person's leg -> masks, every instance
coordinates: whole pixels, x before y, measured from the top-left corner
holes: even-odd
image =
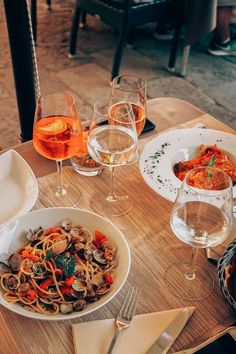
[[[231,40],[230,35],[230,23],[232,15],[233,6],[221,6],[217,7],[217,16],[216,27],[213,33],[213,37],[207,52],[213,55],[223,56],[230,55],[236,55],[236,42],[235,40]]]
[[[232,6],[228,6],[224,7],[218,7],[217,10],[217,20],[216,27],[213,34],[213,40],[217,43],[223,43],[228,40],[230,40],[230,22],[232,14]]]

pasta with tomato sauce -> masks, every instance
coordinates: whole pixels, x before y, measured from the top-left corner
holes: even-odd
[[[202,144],[200,147],[200,155],[190,160],[179,162],[174,165],[174,173],[176,177],[183,181],[187,173],[191,170],[198,167],[204,166],[215,167],[224,171],[231,179],[234,185],[236,182],[236,167],[223,150],[218,148],[216,144],[209,146]],[[198,187],[200,184],[202,176],[199,175],[193,182],[193,186]],[[199,179],[199,184],[198,182]]]

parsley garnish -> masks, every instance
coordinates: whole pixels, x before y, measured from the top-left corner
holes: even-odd
[[[206,162],[206,163],[208,166],[213,168],[214,166],[215,168],[215,162],[216,158],[215,155],[212,155],[210,159],[207,161]],[[212,177],[213,176],[212,171],[208,172],[207,175],[208,177]]]
[[[215,155],[212,155],[210,159],[207,161],[206,160],[206,164],[210,167],[215,167],[215,162],[216,158]]]
[[[73,255],[72,255],[69,261],[65,264],[64,269],[64,274],[67,276],[72,276],[74,274],[76,263],[76,257]]]
[[[54,259],[56,256],[56,254],[52,251],[50,249],[46,251],[46,260],[49,261],[51,260],[49,259]]]
[[[48,260],[52,259],[54,260],[57,267],[61,269],[66,277],[68,276],[72,276],[74,273],[75,268],[76,264],[76,259],[75,255],[72,255],[72,256],[68,258],[65,254],[61,254],[57,255],[51,251],[47,251],[47,254],[46,259]]]

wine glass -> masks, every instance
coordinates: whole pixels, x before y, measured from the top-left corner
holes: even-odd
[[[103,192],[97,192],[91,200],[92,207],[97,213],[102,213],[107,216],[118,216],[127,213],[132,207],[132,202],[128,195],[119,195],[114,190],[114,167],[124,165],[130,162],[136,153],[137,147],[137,135],[135,122],[132,108],[130,103],[122,98],[114,97],[106,97],[97,101],[94,105],[94,110],[93,117],[90,124],[90,132],[88,138],[88,150],[92,158],[99,163],[109,167],[111,176],[110,189],[106,197]]]
[[[165,273],[164,279],[167,286],[174,295],[189,300],[198,300],[207,297],[212,291],[214,287],[214,279],[207,269],[200,265],[196,265],[197,255],[200,248],[213,247],[223,242],[229,234],[232,226],[232,182],[229,176],[221,170],[213,167],[199,167],[192,170],[187,174],[182,184],[173,207],[170,219],[170,224],[174,233],[180,241],[192,246],[192,256],[190,262],[184,262],[180,261],[171,265]]]
[[[111,85],[111,97],[121,97],[131,102],[131,106],[132,106],[136,124],[137,133],[138,137],[142,132],[145,124],[147,112],[147,105],[146,100],[147,102],[146,82],[141,78],[137,76],[129,75],[122,75],[114,78]]]
[[[76,206],[80,200],[81,194],[80,190],[74,185],[70,183],[65,183],[63,179],[62,166],[63,160],[70,158],[82,149],[82,131],[80,119],[74,97],[66,92],[59,92],[45,96],[42,96],[37,100],[33,132],[33,143],[37,152],[48,159],[55,160],[57,165],[57,186],[53,183],[48,183],[46,187],[42,187],[40,194],[40,200],[43,205],[47,207],[54,206]]]

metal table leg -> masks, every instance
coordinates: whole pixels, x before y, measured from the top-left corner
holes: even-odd
[[[183,77],[185,77],[187,74],[188,63],[190,51],[190,47],[192,46],[188,45],[185,45],[183,51],[181,67],[180,75]]]

